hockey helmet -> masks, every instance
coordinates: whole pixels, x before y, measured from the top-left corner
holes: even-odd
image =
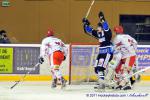
[[[47,37],[53,36],[54,34],[54,33],[53,29],[49,28],[47,32]]]
[[[101,25],[100,21],[97,25],[98,27],[102,27],[102,23]]]
[[[115,26],[114,28],[114,32],[118,34],[123,34],[124,32],[124,30],[122,26]]]
[[[0,35],[6,34],[6,31],[5,30],[1,30],[0,33]]]

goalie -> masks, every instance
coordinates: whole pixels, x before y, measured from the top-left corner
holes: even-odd
[[[113,55],[113,50],[111,41],[112,35],[111,29],[110,29],[106,20],[105,19],[103,12],[100,11],[98,15],[98,16],[100,20],[98,24],[97,29],[93,29],[90,25],[90,21],[89,23],[88,19],[85,18],[84,17],[82,21],[83,23],[85,33],[96,38],[96,40],[97,38],[100,44],[99,47],[99,54],[97,56],[96,62],[94,68],[96,75],[97,73],[99,85],[100,87],[100,84],[103,89],[103,81],[105,77],[105,72],[107,68],[108,62],[112,59]]]
[[[52,76],[52,83],[51,87],[54,88],[57,86],[57,81],[59,80],[61,82],[62,88],[66,86],[66,80],[63,78],[62,73],[60,69],[60,66],[61,64],[65,59],[67,55],[67,49],[64,43],[59,39],[55,37],[54,38],[54,33],[52,29],[49,29],[47,33],[47,37],[42,40],[41,48],[41,52],[40,56],[39,61],[41,64],[44,62],[44,58],[47,56],[48,56],[50,64]]]
[[[116,89],[120,89],[125,90],[131,89],[131,83],[129,82],[133,81],[132,82],[135,80],[131,79],[132,80],[125,78],[128,76],[132,74],[132,69],[134,69],[133,67],[136,62],[136,55],[137,45],[137,41],[133,38],[127,34],[122,34],[124,33],[123,31],[123,27],[121,26],[118,26],[114,27],[114,30],[116,34],[116,37],[114,39],[114,56],[112,60],[110,61],[108,69],[108,74],[106,75],[106,79],[107,81],[106,82],[111,80],[112,79],[114,75],[112,74],[116,74],[115,77],[115,81],[117,81],[118,85],[117,87],[116,85]]]

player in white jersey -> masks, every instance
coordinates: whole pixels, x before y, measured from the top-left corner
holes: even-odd
[[[122,34],[124,33],[123,31],[123,27],[121,26],[116,26],[114,29],[114,30],[116,33],[116,37],[114,39],[114,56],[112,60],[109,64],[110,68],[108,72],[110,74],[108,74],[106,79],[108,79],[108,77],[110,81],[110,75],[111,76],[114,70],[115,70],[116,76],[116,78],[118,82],[119,86],[117,88],[126,90],[127,89],[131,89],[130,83],[129,79],[122,79],[128,76],[130,73],[131,75],[132,66],[135,64],[136,60],[136,54],[137,44],[136,40],[127,34]]]
[[[117,34],[115,38],[114,39],[114,44],[115,48],[114,46],[116,52],[121,52],[122,56],[122,59],[127,58],[133,56],[137,55],[136,54],[137,44],[136,40],[129,35],[128,34],[124,34],[122,33],[123,31],[122,32],[123,28],[120,26],[116,26],[114,30],[116,33]]]
[[[115,70],[117,75],[121,76],[120,75],[120,73],[122,77],[127,77],[127,75],[131,74],[132,70],[132,68],[134,65],[136,61],[136,55],[137,45],[137,41],[129,35],[127,34],[122,34],[123,32],[123,27],[121,26],[116,26],[114,29],[114,30],[116,33],[117,34],[115,38],[114,39],[115,50],[116,52],[120,52],[122,56],[121,59],[120,63],[119,64],[116,68]],[[120,81],[120,84],[124,83],[129,82],[128,78],[127,80],[124,80],[127,82],[123,82],[121,83]],[[123,89],[125,89],[129,88],[127,87],[125,88]],[[121,85],[120,87],[122,87]]]
[[[44,62],[44,58],[47,56],[48,56],[50,64],[52,75],[53,80],[52,83],[51,87],[54,88],[57,86],[57,81],[59,80],[61,82],[62,86],[62,88],[65,87],[66,83],[66,80],[63,78],[62,73],[60,69],[60,64],[61,66],[62,61],[64,61],[67,55],[67,49],[64,43],[59,39],[55,37],[54,38],[54,33],[52,29],[49,29],[47,33],[47,37],[42,40],[41,47],[41,52],[40,56],[39,61],[41,64]]]

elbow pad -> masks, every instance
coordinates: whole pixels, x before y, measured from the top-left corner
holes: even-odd
[[[104,31],[108,31],[109,29],[108,23],[106,21],[102,23],[102,28],[103,26]]]
[[[88,33],[92,33],[93,28],[91,26],[85,25],[84,30]]]

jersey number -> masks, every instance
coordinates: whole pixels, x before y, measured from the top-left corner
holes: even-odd
[[[60,42],[56,42],[54,43],[63,47],[64,45],[64,44]]]

